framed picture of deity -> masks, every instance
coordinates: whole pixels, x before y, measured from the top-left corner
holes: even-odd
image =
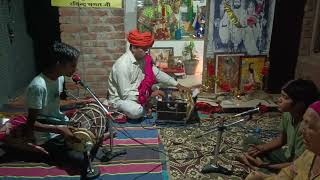
[[[217,53],[219,54],[215,54],[215,61],[216,63],[215,67],[216,69],[215,74],[216,78],[215,89],[215,93],[219,94],[217,93],[229,92],[233,90],[238,90],[239,87],[240,73],[241,57],[245,55],[241,53],[237,54],[227,53],[229,54],[223,54]]]
[[[265,55],[269,54],[269,50],[271,39],[274,15],[276,0],[231,0],[233,1],[225,0],[213,0],[212,16],[213,26],[213,32],[208,35],[213,41],[212,45],[215,52],[225,52],[223,53],[232,52],[234,53],[239,52],[244,52],[249,55]]]
[[[266,65],[267,60],[267,56],[262,55],[260,56],[247,56],[241,57],[240,77],[240,91],[245,92],[249,92],[253,90],[261,90],[263,85],[263,70]]]
[[[150,54],[153,60],[153,61],[157,67],[161,69],[168,68],[170,64],[172,64],[174,63],[169,61],[174,61],[173,57],[174,51],[173,52],[173,47],[153,47],[151,48],[150,49]]]

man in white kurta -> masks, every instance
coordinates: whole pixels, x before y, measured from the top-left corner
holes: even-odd
[[[108,104],[110,104],[115,108],[123,112],[131,119],[137,119],[143,117],[145,112],[144,108],[138,101],[138,94],[139,96],[138,88],[141,82],[145,78],[144,69],[144,63],[145,65],[144,56],[146,55],[146,51],[153,45],[153,36],[149,33],[140,33],[135,30],[130,32],[128,38],[130,45],[130,49],[117,60],[114,64],[110,73],[108,81]],[[181,85],[173,78],[165,73],[161,71],[155,66],[153,66],[153,71],[155,78],[158,83],[165,84],[169,86],[177,87],[179,90],[188,89]]]

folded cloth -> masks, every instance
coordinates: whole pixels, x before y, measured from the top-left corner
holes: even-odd
[[[16,116],[7,121],[0,129],[0,141],[3,141],[8,134],[9,136],[10,132],[11,132],[18,127],[24,124],[26,124],[27,120],[27,117],[22,115],[18,115],[20,116]]]

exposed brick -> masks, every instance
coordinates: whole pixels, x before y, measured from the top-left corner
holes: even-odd
[[[125,35],[124,31],[120,32],[115,32],[101,33],[97,33],[97,39],[110,39],[108,40],[113,39],[125,39]]]
[[[106,97],[107,95],[107,89],[105,88],[103,89],[99,89],[95,90],[95,94],[99,97]],[[105,87],[107,87],[106,85]]]
[[[60,27],[61,32],[80,32],[81,30],[81,26],[78,24],[61,24]]]
[[[124,17],[121,17],[115,16],[113,17],[107,17],[105,21],[105,23],[116,24],[122,24],[124,21]]]
[[[85,74],[88,75],[106,75],[110,74],[106,71],[106,68],[86,68],[85,70]]]
[[[62,24],[72,24],[77,23],[78,25],[79,21],[79,18],[80,20],[79,16],[60,16],[59,18],[59,22]]]
[[[60,8],[61,37],[62,41],[74,46],[80,49],[81,53],[77,67],[77,71],[80,73],[82,78],[98,96],[106,96],[107,80],[112,66],[117,59],[125,52],[126,44],[124,29],[124,9],[92,8],[80,8],[80,17],[78,8]],[[91,96],[86,92],[80,89],[80,96]],[[71,85],[74,82],[70,81]]]
[[[113,27],[115,31],[123,31],[124,29],[124,24],[115,24]]]
[[[81,16],[80,19],[80,23],[86,25],[86,27],[89,23],[89,17],[87,16]]]
[[[93,47],[97,46],[96,43],[97,45],[97,41],[95,40],[82,40],[81,43],[82,46],[85,47]]]
[[[114,53],[112,55],[113,58],[112,59],[116,60],[122,56],[125,51],[122,52]]]
[[[84,54],[107,54],[108,52],[110,53],[107,48],[103,47],[82,47],[81,50]]]
[[[110,32],[114,30],[114,28],[110,25],[92,25],[87,27],[89,33],[90,32]]]
[[[77,83],[71,82],[66,82],[65,85],[66,89],[69,90],[75,90],[81,87],[78,86],[80,85],[75,84]]]
[[[123,47],[121,46],[125,47],[126,43],[126,41],[121,39],[122,40],[97,40],[96,42],[96,46],[113,47]]]
[[[107,60],[111,60],[112,58],[112,54],[111,56],[109,52],[108,54],[97,54],[97,60],[103,61]]]
[[[107,51],[112,53],[123,52],[125,51],[125,47],[114,47],[112,48],[106,48]]]
[[[110,14],[110,10],[109,9],[101,8],[85,8],[81,9],[81,16],[108,16]]]
[[[60,16],[78,16],[79,14],[79,9],[77,8],[68,8],[64,7],[66,8],[59,8],[59,12]]]
[[[83,60],[86,61],[90,61],[98,59],[96,58],[96,54],[83,54]]]
[[[85,61],[84,64],[86,68],[97,68],[104,67],[102,62],[100,61]]]
[[[106,60],[108,61],[102,61],[103,65],[106,67],[112,67],[115,61],[110,61]]]
[[[120,52],[124,52],[125,48],[123,47],[116,47],[112,48],[104,47],[82,47],[81,50],[82,53],[85,54],[95,54],[99,55],[102,54],[115,53]]]
[[[84,19],[86,20],[84,21],[80,21],[83,23],[86,22],[84,23],[91,24],[120,24],[124,22],[124,21],[123,17],[115,16],[110,17],[108,16],[84,16],[86,17],[81,17],[81,20]]]
[[[106,75],[86,75],[85,79],[87,83],[88,82],[100,82],[100,83],[96,84],[97,87],[101,86],[100,85],[101,81],[102,82],[107,82],[108,78],[108,76]]]
[[[81,46],[80,45],[80,41],[78,40],[64,40],[62,41],[72,46],[77,47]],[[76,48],[78,49],[80,48]]]
[[[61,32],[61,39],[64,39],[66,41],[70,41],[68,40],[75,41],[73,40],[79,41],[80,39],[80,34],[78,33],[73,33]]]
[[[111,12],[113,16],[119,16],[124,17],[124,9],[112,9]]]
[[[105,85],[107,85],[107,81],[96,82],[98,81],[92,82],[88,81],[88,83],[92,86],[98,86],[102,84]],[[104,89],[106,86],[103,86]]]
[[[93,32],[90,32],[86,33],[80,33],[81,37],[80,35],[81,39],[82,40],[96,40],[97,38],[97,33]]]

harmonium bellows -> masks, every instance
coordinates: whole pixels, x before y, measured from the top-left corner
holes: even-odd
[[[186,124],[190,119],[194,109],[194,104],[191,93],[182,93],[177,90],[178,89],[172,88],[167,88],[163,89],[160,89],[165,92],[165,97],[162,98],[157,100],[157,118],[156,123],[159,124]]]

